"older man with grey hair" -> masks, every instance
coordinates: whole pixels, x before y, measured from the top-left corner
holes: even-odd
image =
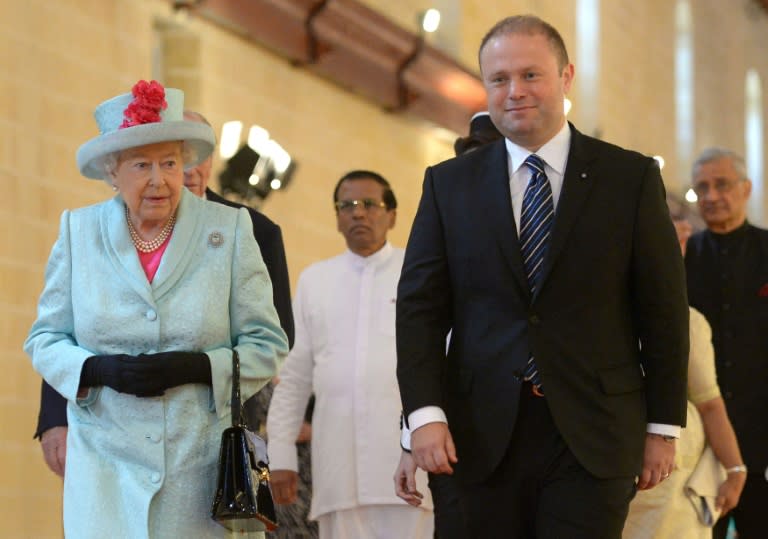
[[[691,236],[687,246],[686,261],[689,303],[703,313],[712,327],[718,381],[744,457],[744,463],[728,468],[728,474],[747,474],[747,481],[739,503],[733,513],[739,536],[747,539],[765,536],[765,509],[768,505],[768,425],[762,418],[768,408],[768,267],[768,231],[750,224],[747,219],[747,203],[752,189],[743,158],[728,149],[710,148],[701,153],[694,163],[692,170],[693,189],[698,198],[698,207],[708,229]],[[727,530],[727,520],[723,519],[715,528],[714,538],[725,538]]]

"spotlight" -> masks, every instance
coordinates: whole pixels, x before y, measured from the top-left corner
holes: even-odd
[[[427,33],[431,33],[435,32],[438,28],[440,23],[441,15],[439,10],[431,8],[423,12],[420,16],[420,22],[422,30]]]
[[[240,144],[240,140],[243,124],[239,121],[228,121],[222,125],[221,140],[219,147],[219,153],[221,158],[228,159],[232,157],[237,151]]]
[[[245,200],[258,199],[264,200],[275,190],[283,189],[289,184],[296,166],[290,155],[275,141],[263,138],[263,133],[252,129],[248,143],[241,146],[227,162],[225,168],[219,175],[220,184],[223,192],[233,194]],[[253,148],[252,144],[259,147],[260,152]]]

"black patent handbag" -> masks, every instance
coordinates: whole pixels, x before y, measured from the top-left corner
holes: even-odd
[[[239,357],[237,351],[233,351],[232,395],[231,402],[232,426],[223,430],[218,465],[218,481],[211,512],[213,520],[230,530],[242,532],[259,531],[274,531],[278,526],[273,498],[271,493],[266,441],[246,428],[242,416],[239,376]]]

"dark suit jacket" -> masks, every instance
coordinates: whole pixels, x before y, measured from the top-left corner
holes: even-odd
[[[458,451],[457,477],[464,481],[481,481],[494,471],[510,442],[516,418],[523,370],[531,352],[537,360],[548,405],[562,437],[581,464],[597,477],[630,477],[641,470],[646,422],[685,425],[686,410],[686,377],[688,346],[688,314],[682,258],[669,217],[660,172],[654,160],[580,134],[572,127],[572,141],[539,291],[532,299],[523,268],[511,204],[506,149],[503,140],[427,169],[421,199],[407,247],[397,300],[398,377],[405,415],[428,404],[443,407]],[[445,336],[452,327],[450,346],[446,357]]]
[[[227,200],[211,190],[207,188],[206,195],[208,200],[236,208],[244,207],[248,210],[253,224],[254,235],[259,247],[272,282],[274,302],[281,325],[289,340],[289,347],[293,345],[295,333],[291,302],[290,284],[284,247],[280,227],[258,211],[250,207]],[[43,432],[55,426],[67,426],[66,407],[66,400],[43,380],[41,390],[41,404],[35,437],[41,436]]]
[[[689,300],[692,306],[702,312],[712,326],[718,382],[746,464],[751,473],[762,475],[768,466],[768,423],[764,420],[768,408],[768,231],[747,224],[730,235],[741,235],[733,246],[737,251],[721,255],[713,234],[706,230],[689,238],[685,259],[687,272]]]

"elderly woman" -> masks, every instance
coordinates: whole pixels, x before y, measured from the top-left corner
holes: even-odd
[[[252,232],[252,225],[247,212],[198,199],[183,187],[183,169],[205,160],[214,148],[214,134],[208,125],[183,120],[183,92],[140,80],[131,92],[102,103],[94,112],[101,134],[80,147],[76,160],[83,176],[106,179],[117,193],[110,201],[63,213],[58,238],[50,255],[36,320],[24,345],[36,369],[68,402],[69,427],[64,488],[64,528],[67,538],[225,537],[229,532],[209,518],[215,487],[221,432],[230,424],[230,398],[233,349],[240,355],[242,393],[246,399],[273,377],[288,347],[274,308],[270,281]]]
[[[630,504],[629,512],[622,535],[623,539],[712,539],[712,528],[702,523],[692,502],[686,495],[685,488],[707,444],[711,447],[714,454],[727,471],[725,480],[718,486],[715,505],[722,513],[721,518],[737,505],[746,480],[746,473],[736,437],[717,384],[711,329],[704,316],[695,309],[690,308],[690,347],[688,371],[688,395],[687,424],[680,437],[675,457],[676,469],[655,488],[638,492]],[[691,225],[683,219],[674,219],[681,250],[685,251],[686,243],[691,234]]]

